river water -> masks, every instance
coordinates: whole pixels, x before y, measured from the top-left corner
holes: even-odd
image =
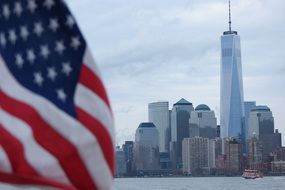
[[[119,178],[115,179],[114,184],[113,190],[285,190],[285,176],[281,177],[265,177],[261,179],[249,180],[244,179],[240,177],[198,177],[178,178],[172,177],[174,178]],[[0,183],[0,190],[18,190],[23,189],[23,185],[19,187],[11,186],[6,184]],[[24,188],[26,190],[41,190],[44,188]]]
[[[260,179],[250,180],[244,179],[241,177],[199,177],[177,178],[119,178],[115,179],[114,190],[285,190],[285,176],[281,177],[265,177]]]

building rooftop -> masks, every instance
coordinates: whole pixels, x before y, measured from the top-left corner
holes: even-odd
[[[178,102],[174,104],[174,106],[177,105],[192,105],[192,103],[183,98],[181,98]]]
[[[260,106],[256,106],[250,110],[253,112],[254,111],[270,111],[270,108],[266,106],[262,105],[258,105]]]
[[[233,35],[231,34],[235,35],[238,35],[238,32],[236,31],[226,31],[222,33],[224,34],[222,35]]]
[[[210,111],[210,109],[207,105],[203,104],[198,105],[195,109],[195,111]]]
[[[151,122],[144,122],[140,123],[140,124],[138,128],[155,128],[155,125]]]

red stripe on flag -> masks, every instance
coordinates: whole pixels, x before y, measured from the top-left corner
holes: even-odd
[[[79,82],[88,88],[102,98],[103,100],[108,106],[111,112],[111,107],[108,99],[107,94],[105,90],[105,88],[100,78],[85,65],[83,63],[81,68]]]
[[[27,161],[24,154],[24,148],[20,141],[16,138],[8,131],[4,128],[4,127],[0,122],[0,132],[1,136],[0,139],[0,143],[7,155],[11,164],[13,171],[14,172],[18,174],[26,174],[34,176],[38,176],[38,173],[34,169]],[[12,127],[14,126],[9,126]]]
[[[101,149],[103,152],[105,158],[114,176],[114,150],[112,142],[112,140],[109,133],[106,129],[99,121],[94,118],[89,114],[79,107],[77,105],[76,109],[77,117],[80,122],[86,127],[87,127],[92,134],[96,137],[100,145]]]
[[[59,188],[65,190],[77,190],[77,189],[71,186],[57,182],[57,181],[50,180],[45,178],[33,176],[20,175],[16,174],[12,174],[4,173],[0,171],[0,181],[7,183],[18,185],[28,185],[30,184],[43,186],[47,186]]]
[[[27,123],[31,127],[34,136],[37,142],[43,147],[57,158],[60,164],[67,175],[69,179],[77,188],[82,189],[96,189],[95,181],[94,183],[73,144],[72,144],[62,136],[48,124],[45,121],[38,113],[34,108],[24,103],[7,96],[4,92],[0,91],[0,97],[1,107],[6,111],[12,115],[19,118]]]

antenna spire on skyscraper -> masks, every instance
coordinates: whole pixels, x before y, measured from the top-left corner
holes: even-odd
[[[232,31],[232,25],[231,27],[232,22],[231,19],[231,0],[228,0],[228,4],[229,14],[229,22],[228,20],[229,26],[229,30],[224,32],[223,35],[231,35],[232,34],[237,35],[238,34],[237,31]]]
[[[229,1],[229,30],[231,33],[231,4],[230,0]]]

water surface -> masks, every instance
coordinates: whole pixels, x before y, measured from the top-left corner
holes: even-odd
[[[242,177],[199,177],[177,178],[119,178],[115,179],[114,186],[114,190],[187,190],[191,189],[196,190],[285,190],[285,176],[279,177],[265,177],[260,179],[250,180],[243,179]]]

